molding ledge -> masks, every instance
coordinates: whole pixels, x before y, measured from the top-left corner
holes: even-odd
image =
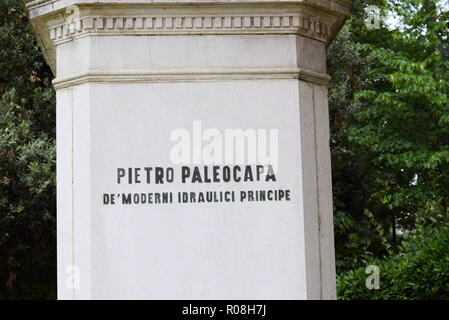
[[[204,81],[214,81],[257,80],[270,80],[277,79],[292,80],[290,79],[303,80],[312,83],[325,86],[330,79],[329,75],[308,70],[296,68],[253,69],[242,69],[240,68],[235,70],[231,69],[227,69],[197,70],[198,69],[176,71],[153,70],[148,72],[123,70],[101,71],[93,71],[77,74],[64,78],[57,78],[53,80],[54,89],[62,89],[89,82],[105,83],[148,82],[163,82]]]

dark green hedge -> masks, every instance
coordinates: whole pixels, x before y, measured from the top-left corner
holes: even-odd
[[[380,270],[380,288],[370,290],[366,288],[365,282],[369,274],[365,273],[365,267],[338,275],[338,299],[357,299],[361,300],[376,299],[449,299],[449,224],[442,224],[437,227],[427,227],[414,234],[405,237],[398,254],[387,258],[382,261],[371,261],[366,265],[377,265]]]

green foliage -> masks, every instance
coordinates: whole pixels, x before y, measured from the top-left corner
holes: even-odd
[[[449,223],[438,226],[426,227],[414,234],[410,234],[406,236],[398,254],[391,256],[383,261],[379,260],[369,261],[367,265],[375,265],[379,267],[380,281],[379,289],[367,290],[365,282],[370,273],[365,273],[365,268],[361,268],[341,274],[337,281],[339,299],[375,300],[390,299],[400,300],[405,299],[449,299],[449,250]]]
[[[395,0],[391,1],[355,1],[353,15],[329,50],[329,72],[333,79],[330,89],[331,140],[334,194],[335,232],[337,259],[337,269],[340,273],[366,265],[368,261],[385,257],[400,251],[402,247],[397,247],[401,240],[396,230],[413,231],[418,224],[436,224],[449,214],[449,196],[447,187],[449,183],[449,102],[449,14],[437,8],[441,1],[431,0]],[[366,15],[365,6],[378,5],[383,13],[394,13],[400,23],[400,28],[389,29],[384,25],[379,29],[368,29],[365,24]]]
[[[349,139],[361,146],[370,154],[372,165],[384,174],[378,179],[381,187],[374,195],[375,201],[383,203],[397,218],[400,225],[404,227],[412,227],[419,215],[435,215],[448,213],[449,201],[447,190],[449,183],[449,127],[445,122],[449,115],[449,62],[446,57],[449,46],[448,39],[449,31],[446,18],[436,11],[436,1],[409,0],[400,2],[395,1],[389,2],[388,9],[398,15],[402,20],[401,30],[392,30],[382,29],[382,41],[358,42],[358,48],[365,57],[369,66],[367,74],[373,81],[368,88],[356,91],[353,104],[356,109],[354,125],[350,132]]]
[[[391,225],[385,206],[373,200],[372,192],[381,188],[378,175],[383,172],[372,166],[371,155],[362,146],[351,141],[349,137],[356,121],[355,116],[356,110],[354,106],[355,92],[370,86],[371,80],[369,76],[366,58],[358,48],[358,44],[354,39],[354,31],[351,21],[344,26],[339,35],[328,51],[328,59],[329,73],[332,77],[329,88],[329,109],[330,115],[332,172],[333,176],[334,222],[337,272],[353,269],[365,264],[366,260],[388,254],[390,248],[389,229]],[[364,11],[360,9],[354,13],[356,21],[363,20]]]
[[[54,92],[51,87],[51,73],[41,54],[20,1],[2,0],[0,4],[0,189],[0,299],[48,299],[55,298],[56,267],[55,238],[55,105]]]

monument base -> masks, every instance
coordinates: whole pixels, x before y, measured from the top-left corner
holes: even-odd
[[[335,299],[335,283],[329,142],[325,57],[326,46],[336,34],[348,13],[348,2],[342,0],[301,2],[207,1],[123,1],[53,0],[28,3],[31,17],[47,58],[56,74],[54,85],[57,91],[58,261],[58,298],[64,299]]]

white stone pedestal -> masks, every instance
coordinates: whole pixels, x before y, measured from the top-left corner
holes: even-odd
[[[27,2],[32,21],[46,57],[56,76],[54,84],[57,91],[58,267],[58,298],[64,299],[335,299],[335,277],[328,120],[325,57],[326,47],[338,31],[349,12],[350,2],[345,0],[276,1],[88,0],[35,0]],[[197,155],[213,142],[223,142],[223,158],[230,154],[225,145],[225,132],[236,129],[245,132],[248,144],[242,149],[257,156],[255,160],[219,162],[207,163]],[[237,170],[264,164],[261,156],[251,148],[251,133],[271,132],[277,156],[268,160],[274,168],[275,179],[255,181]],[[190,133],[190,157],[186,163],[177,163],[172,157],[179,133]],[[279,198],[249,201],[261,191]],[[217,196],[216,201],[199,201],[199,193]],[[226,166],[241,179],[226,181]],[[200,168],[202,183],[194,180],[194,167]],[[190,175],[182,182],[183,166],[192,169]],[[209,169],[209,183],[203,171]],[[264,139],[257,134],[258,143]]]

